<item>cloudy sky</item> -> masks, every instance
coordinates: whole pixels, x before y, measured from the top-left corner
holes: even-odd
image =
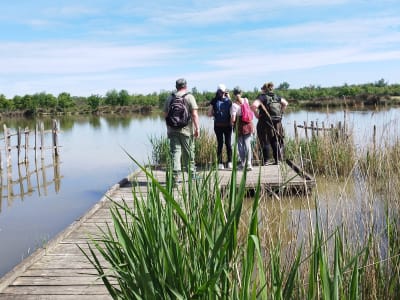
[[[195,87],[200,91],[214,91],[219,83],[225,83],[229,89],[237,85],[248,91],[258,88],[266,81],[273,81],[277,85],[285,80],[293,89],[310,85],[329,86],[375,82],[382,78],[391,83],[400,83],[400,2],[396,0],[270,0],[222,1],[196,0],[190,1],[82,0],[63,0],[59,1],[41,0],[17,0],[13,1],[2,1],[0,19],[0,93],[8,97],[45,92],[57,95],[62,92],[67,92],[74,96],[105,95],[107,91],[125,89],[130,93],[150,93],[173,89],[176,78],[185,77],[190,88]]]

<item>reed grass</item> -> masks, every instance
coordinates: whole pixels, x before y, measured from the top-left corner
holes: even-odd
[[[246,172],[238,188],[235,184],[237,173],[234,165],[228,190],[221,194],[218,188],[218,171],[206,171],[200,181],[190,181],[178,188],[173,187],[172,178],[168,177],[166,185],[159,183],[152,174],[151,170],[140,165],[131,157],[148,176],[148,193],[142,194],[133,186],[133,202],[113,202],[111,209],[113,221],[99,237],[92,237],[88,250],[82,250],[97,271],[113,299],[398,299],[400,295],[400,268],[399,209],[400,181],[398,174],[398,164],[388,162],[389,158],[398,160],[399,143],[380,149],[375,149],[367,160],[361,152],[357,152],[351,139],[341,140],[326,136],[301,141],[297,144],[290,140],[285,143],[288,157],[300,161],[313,172],[335,178],[335,189],[330,193],[335,195],[325,208],[317,184],[316,191],[302,200],[301,209],[296,209],[292,220],[282,220],[286,214],[283,201],[293,201],[289,199],[276,200],[277,210],[265,211],[262,207],[275,200],[260,198],[260,185],[251,199],[246,198],[244,184]],[[198,151],[204,151],[204,163],[209,164],[215,150],[211,143],[213,136],[203,133],[203,142],[208,141],[206,149],[199,147]],[[345,189],[352,180],[356,181],[354,188],[361,195],[354,205],[347,202]],[[164,151],[168,161],[167,140],[154,139],[153,142],[162,144],[156,152]],[[278,229],[271,226],[273,222],[279,224]],[[381,183],[372,184],[379,177]],[[377,211],[385,212],[380,216]],[[323,168],[322,163],[329,164]]]

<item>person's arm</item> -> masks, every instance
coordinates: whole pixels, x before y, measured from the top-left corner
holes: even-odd
[[[200,130],[199,126],[199,122],[198,111],[197,109],[193,109],[191,114],[192,118],[193,125],[194,129],[194,137],[199,137]]]
[[[230,111],[231,117],[231,125],[233,126],[235,125],[237,112],[233,104],[232,103],[231,109],[231,113]]]
[[[286,99],[282,98],[281,99],[281,105],[282,111],[284,111],[288,105],[288,101]]]
[[[214,114],[213,110],[213,106],[211,104],[208,109],[207,115],[209,116],[207,117],[212,117]]]
[[[254,100],[251,106],[250,105],[252,111],[253,111],[256,118],[258,119],[259,118],[259,114],[258,107],[260,106],[260,102],[257,98],[256,100]]]

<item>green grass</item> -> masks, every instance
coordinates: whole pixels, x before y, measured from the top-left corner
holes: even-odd
[[[211,169],[198,181],[190,181],[181,187],[174,188],[170,177],[164,186],[154,178],[150,169],[140,166],[147,175],[148,186],[146,194],[142,194],[133,186],[133,202],[114,202],[111,208],[113,221],[100,236],[92,237],[88,250],[82,250],[97,271],[113,299],[398,299],[400,295],[400,267],[399,210],[400,176],[387,177],[379,184],[371,184],[367,188],[366,195],[380,191],[379,200],[361,202],[356,213],[359,218],[357,227],[352,227],[351,215],[344,216],[341,225],[331,227],[330,220],[321,216],[318,193],[308,196],[306,200],[313,203],[304,212],[309,215],[309,226],[303,228],[295,224],[293,236],[286,239],[285,232],[271,230],[264,222],[266,218],[279,216],[280,210],[274,211],[271,215],[263,216],[260,204],[273,199],[261,198],[259,185],[253,199],[247,199],[244,187],[244,176],[239,186],[235,187],[237,172],[233,169],[230,187],[223,194],[217,189],[218,172]],[[345,183],[353,176],[353,171],[370,183],[376,174],[370,171],[379,162],[382,169],[379,174],[396,175],[398,163],[384,163],[388,157],[396,158],[398,144],[394,144],[393,148],[385,148],[384,159],[364,161],[355,157],[354,145],[324,137],[328,140],[313,140],[293,146],[293,160],[302,155],[301,160],[309,162],[314,171],[321,154],[327,159],[332,155],[328,173],[334,177],[347,176]],[[373,215],[373,206],[386,204],[386,214],[380,219]],[[337,206],[346,205],[338,193]],[[353,155],[350,161],[342,153],[348,151]],[[249,200],[251,205],[248,212],[246,208]],[[351,167],[343,166],[347,161]],[[334,149],[335,153],[327,154]]]

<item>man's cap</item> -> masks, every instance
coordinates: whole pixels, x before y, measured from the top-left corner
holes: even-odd
[[[217,90],[219,90],[223,92],[227,92],[228,91],[225,85],[223,84],[219,84],[217,88]]]
[[[183,88],[187,86],[187,82],[184,78],[180,78],[176,80],[176,88],[179,89]]]
[[[235,96],[242,93],[242,91],[240,87],[238,86],[237,86],[233,89],[233,93]]]

